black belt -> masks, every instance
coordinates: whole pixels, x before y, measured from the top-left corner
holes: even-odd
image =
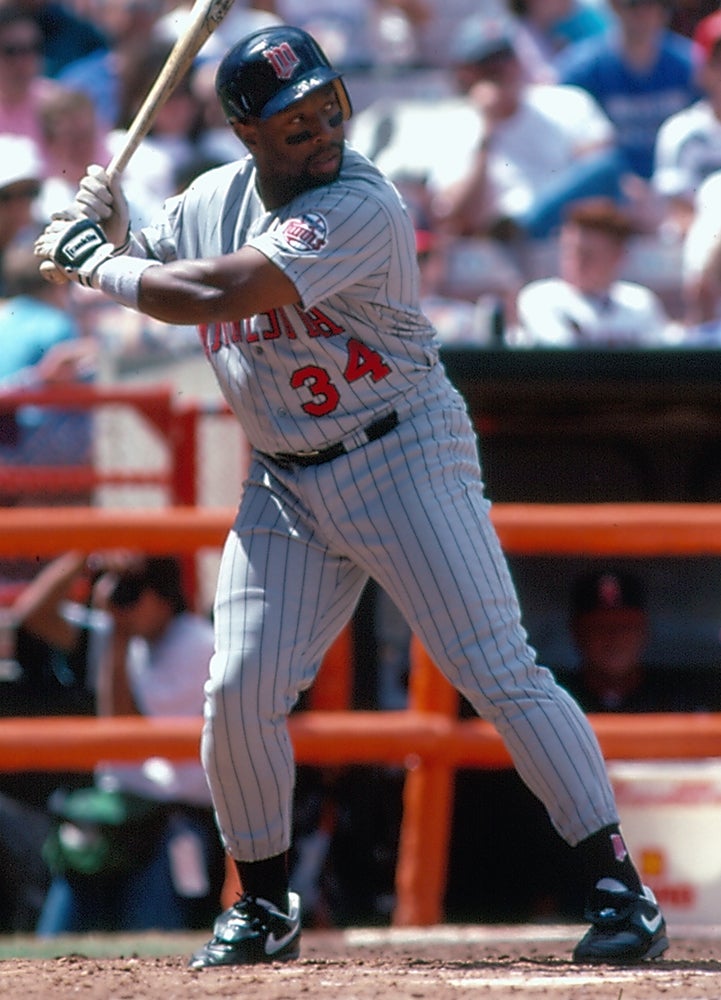
[[[319,465],[327,463],[353,450],[353,445],[349,449],[344,442],[338,442],[328,447],[316,451],[301,453],[279,453],[266,456],[283,468],[289,470],[293,467],[306,467]],[[361,433],[366,439],[365,443],[380,439],[398,426],[399,420],[396,410],[372,422],[362,429]]]

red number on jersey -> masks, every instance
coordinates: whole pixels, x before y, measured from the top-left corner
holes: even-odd
[[[314,399],[301,405],[303,410],[313,416],[323,416],[333,412],[340,402],[340,394],[331,380],[327,371],[321,367],[309,365],[295,371],[291,377],[290,385],[296,389],[304,387],[310,391]],[[349,339],[348,344],[348,358],[343,374],[345,379],[349,384],[368,375],[375,383],[386,376],[392,371],[379,353],[356,339]]]
[[[378,352],[370,348],[361,341],[351,338],[348,342],[348,359],[344,373],[346,380],[351,383],[367,375],[371,377],[373,381],[377,382],[388,375],[391,370]]]
[[[325,370],[317,366],[306,366],[293,373],[290,384],[294,388],[306,387],[315,398],[311,401],[302,404],[303,410],[313,416],[319,417],[332,412],[338,406],[340,395]]]

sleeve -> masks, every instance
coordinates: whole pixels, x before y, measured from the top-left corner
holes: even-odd
[[[698,190],[694,211],[694,218],[686,236],[683,249],[683,267],[685,280],[689,280],[701,272],[721,239],[721,225],[717,209],[721,199],[721,170],[709,175]]]
[[[306,309],[354,284],[363,283],[367,292],[381,287],[387,275],[393,248],[393,227],[385,207],[379,199],[343,187],[329,189],[313,201],[307,198],[297,199],[294,213],[270,230],[251,239],[249,243],[271,260],[295,285]]]
[[[652,177],[652,186],[660,194],[666,197],[674,197],[690,193],[693,187],[693,182],[689,169],[683,165],[683,151],[685,144],[681,140],[676,127],[676,122],[673,117],[662,124],[657,134],[654,156],[654,171]]]
[[[129,251],[129,256],[151,259],[165,263],[178,259],[178,251],[175,236],[175,232],[182,209],[183,201],[181,196],[173,196],[166,201],[161,212],[156,215],[150,224],[131,234],[131,239]]]
[[[596,151],[599,146],[609,145],[615,141],[616,135],[615,128],[603,109],[594,97],[582,88],[574,86],[566,86],[566,125],[573,131],[575,138],[574,145],[579,154],[589,148]]]

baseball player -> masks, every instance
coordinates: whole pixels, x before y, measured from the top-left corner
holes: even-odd
[[[369,576],[385,589],[450,681],[502,735],[517,768],[585,867],[591,926],[573,954],[578,961],[625,963],[659,956],[667,947],[664,920],[651,891],[643,887],[620,834],[617,811],[597,741],[581,710],[536,660],[522,627],[516,594],[490,518],[479,469],[477,441],[464,401],[445,375],[432,327],[420,311],[413,227],[396,190],[368,160],[344,144],[344,123],[352,113],[345,85],[310,35],[286,25],[257,30],[234,46],[219,64],[215,85],[228,122],[250,155],[201,175],[184,193],[169,200],[158,223],[129,237],[123,191],[97,166],[90,167],[76,198],[90,219],[55,219],[36,242],[37,255],[54,260],[71,279],[100,290],[110,298],[168,323],[196,323],[218,383],[254,448],[247,483],[223,552],[214,607],[215,648],[207,684],[202,756],[225,846],[236,862],[244,895],[216,921],[213,938],[190,959],[194,968],[294,959],[300,954],[301,902],[287,882],[294,766],[286,719],[301,691],[312,684],[325,650],[350,618]]]

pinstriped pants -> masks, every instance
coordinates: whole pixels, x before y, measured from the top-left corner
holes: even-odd
[[[571,845],[619,818],[597,740],[579,707],[536,660],[522,625],[514,587],[489,516],[490,504],[484,495],[475,434],[461,398],[450,389],[445,398],[404,417],[394,432],[323,465],[284,471],[255,456],[234,526],[227,539],[220,566],[215,607],[216,648],[207,685],[202,755],[225,845],[236,860],[261,860],[290,847],[294,762],[286,720],[300,692],[311,685],[326,649],[351,617],[368,577],[374,578],[396,604],[441,670],[478,712],[498,729],[523,780],[544,804],[557,831]]]

